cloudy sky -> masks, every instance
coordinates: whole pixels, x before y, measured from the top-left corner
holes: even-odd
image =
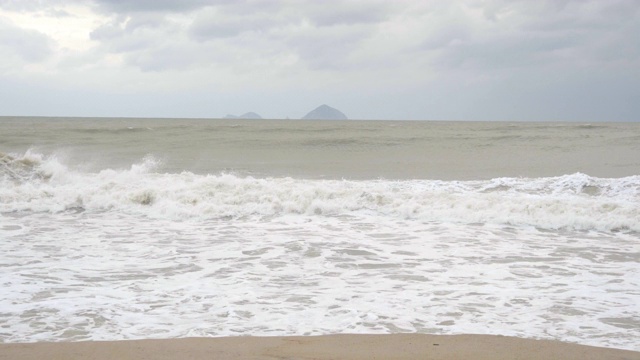
[[[357,0],[0,0],[0,115],[176,117],[217,117],[254,111],[267,118],[300,118],[317,106],[326,103],[357,119],[640,121],[640,0],[399,0],[395,1]]]

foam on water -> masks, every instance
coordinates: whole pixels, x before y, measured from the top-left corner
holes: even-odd
[[[243,177],[231,174],[155,173],[157,161],[150,157],[126,169],[107,169],[91,172],[70,168],[55,158],[32,152],[0,156],[0,262],[0,282],[5,290],[0,298],[0,339],[7,342],[157,338],[194,336],[417,332],[428,333],[481,333],[557,339],[587,344],[640,350],[640,244],[639,235],[640,176],[604,180],[580,173],[550,178],[503,178],[484,181],[349,181]]]
[[[21,157],[4,156],[0,176],[0,212],[21,212],[25,211],[57,213],[64,211],[115,211],[158,218],[177,219],[197,218],[208,219],[225,217],[238,218],[249,216],[267,217],[294,214],[328,216],[364,214],[405,219],[462,223],[482,223],[538,227],[545,229],[566,229],[640,232],[640,176],[611,179],[594,178],[581,173],[549,178],[501,178],[485,181],[443,181],[421,180],[391,181],[382,180],[362,181],[238,177],[232,174],[199,175],[188,172],[177,174],[161,174],[152,172],[159,162],[150,157],[126,170],[107,169],[90,174],[69,169],[54,158],[45,158],[38,154],[28,153]]]

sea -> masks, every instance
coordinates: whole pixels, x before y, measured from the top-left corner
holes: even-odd
[[[640,351],[640,123],[252,120],[1,117],[0,122],[0,342],[74,341],[259,335],[266,336],[359,333],[493,334],[555,340]]]

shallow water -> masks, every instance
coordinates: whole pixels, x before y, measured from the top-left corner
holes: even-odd
[[[499,334],[564,340],[585,344],[640,350],[640,168],[637,143],[639,126],[632,124],[557,124],[350,122],[156,120],[0,119],[0,278],[0,338],[3,342],[128,339],[196,336],[414,332]],[[591,157],[595,152],[613,157]]]

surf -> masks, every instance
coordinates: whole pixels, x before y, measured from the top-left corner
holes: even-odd
[[[290,215],[317,216],[335,216],[356,215],[466,224],[477,223],[510,226],[529,226],[545,229],[560,229],[640,232],[640,176],[617,178],[598,178],[581,173],[539,178],[497,178],[489,180],[455,181],[429,180],[330,180],[243,176],[233,173],[197,174],[187,171],[176,173],[157,172],[162,162],[150,155],[124,169],[107,168],[92,172],[81,171],[65,164],[55,157],[29,151],[24,154],[1,154],[0,159],[0,212],[39,212],[54,213],[67,211],[118,212],[170,219],[208,219],[253,217],[260,218]]]

